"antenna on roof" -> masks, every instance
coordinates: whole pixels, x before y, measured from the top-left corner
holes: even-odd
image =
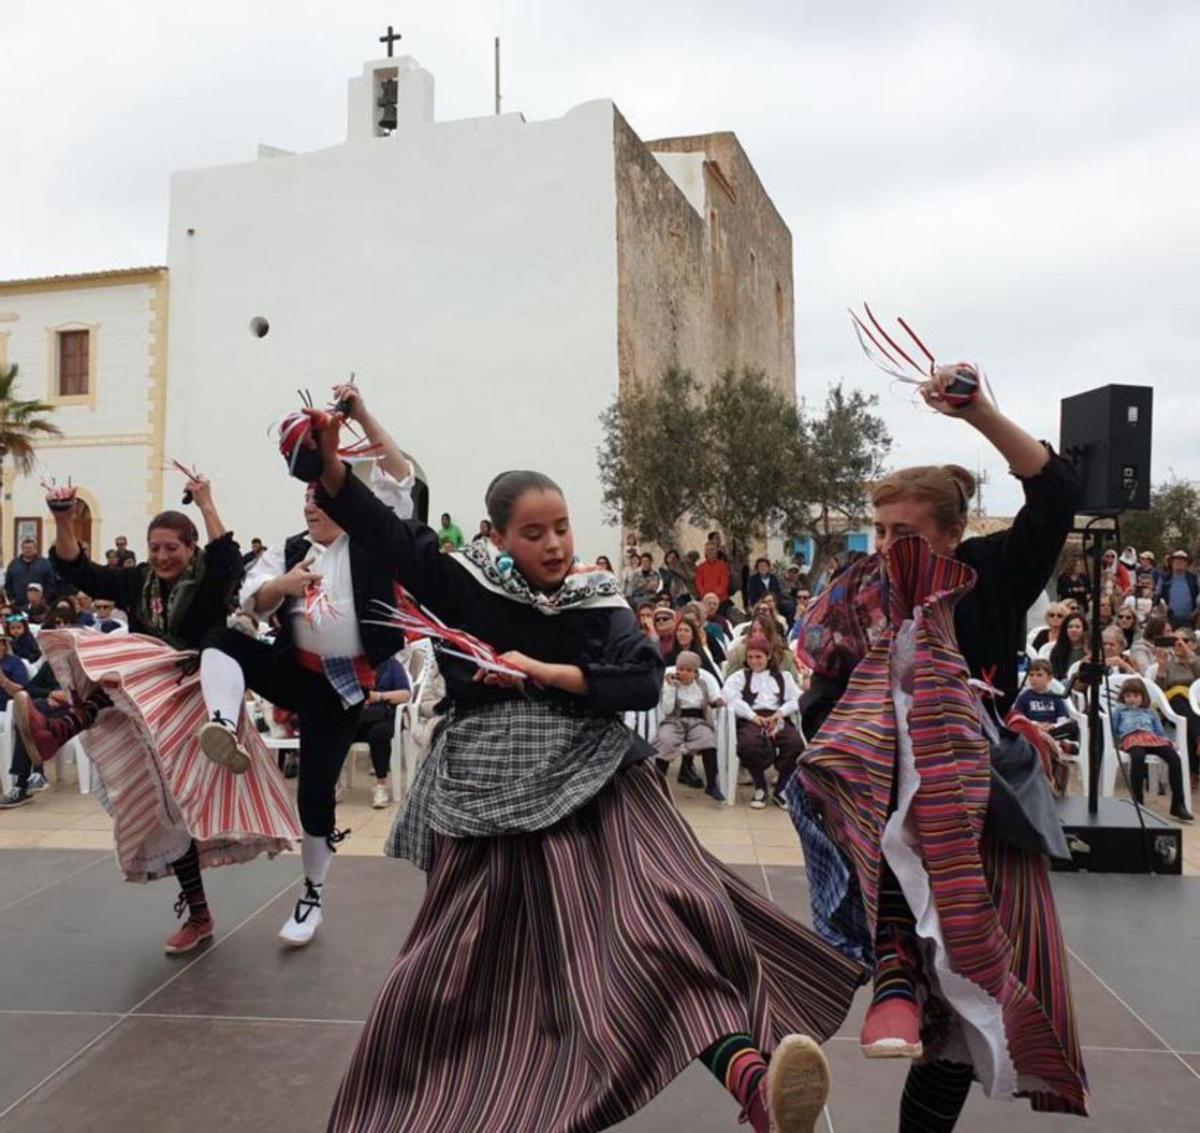
[[[494,111],[495,115],[499,115],[501,111],[500,62],[500,39],[498,36],[494,38]]]

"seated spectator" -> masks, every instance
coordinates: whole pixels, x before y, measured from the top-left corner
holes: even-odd
[[[635,607],[640,627],[645,634],[657,642],[658,638],[654,623],[654,605],[649,602],[641,602]]]
[[[1104,553],[1102,562],[1101,585],[1101,596],[1109,600],[1111,606],[1118,605],[1132,589],[1133,585],[1131,572],[1119,559],[1115,550],[1111,548]]]
[[[0,677],[0,711],[6,710],[11,699],[29,683],[29,669],[25,662],[13,653],[11,639],[6,636],[0,636]]]
[[[117,567],[121,565],[120,555],[115,548],[110,548],[105,553],[106,566],[111,567]]]
[[[716,754],[717,744],[712,710],[724,704],[719,684],[708,672],[703,671],[699,654],[684,650],[676,657],[674,670],[668,670],[664,681],[659,708],[659,727],[655,742],[658,768],[665,776],[673,759],[683,757],[678,778],[680,784],[692,787],[704,787],[707,795],[719,803],[726,800],[720,789]],[[692,762],[696,754],[701,755],[707,783],[702,782],[696,774]]]
[[[265,552],[266,547],[261,538],[255,537],[251,539],[249,551],[241,557],[244,565],[248,570],[254,566]]]
[[[1123,651],[1129,651],[1139,638],[1139,621],[1136,609],[1132,606],[1124,604],[1116,612],[1114,620],[1114,628],[1120,631],[1124,639]]]
[[[776,617],[769,608],[754,617],[752,626],[748,633],[732,643],[726,655],[725,672],[727,676],[744,667],[750,638],[757,635],[765,638],[768,643],[772,665],[795,678],[799,676],[794,656],[788,646]]]
[[[600,569],[606,571],[611,574],[614,571],[610,560],[606,555],[598,555],[596,558],[596,566]]]
[[[771,658],[771,643],[755,630],[746,644],[744,668],[738,668],[726,681],[722,694],[737,717],[737,744],[739,760],[751,775],[755,789],[750,806],[754,809],[764,809],[768,800],[767,769],[773,766],[776,774],[772,798],[777,805],[787,808],[782,794],[795,768],[796,762],[803,749],[803,742],[795,726],[788,718],[799,710],[799,691],[791,674],[782,672]]]
[[[694,572],[689,573],[687,567],[675,549],[669,549],[664,556],[664,562],[659,572],[662,592],[666,594],[675,607],[682,606],[690,599],[694,585]]]
[[[1110,674],[1125,674],[1140,675],[1140,671],[1134,661],[1125,652],[1125,635],[1115,624],[1103,629],[1101,638],[1104,664]]]
[[[369,745],[375,780],[371,806],[378,809],[386,808],[390,800],[390,763],[397,708],[411,699],[411,687],[407,672],[395,656],[388,658],[378,666],[375,672],[375,688],[367,693],[355,736],[355,742],[365,742]]]
[[[26,592],[27,600],[23,611],[28,623],[38,625],[43,622],[49,610],[45,597],[45,593],[40,583],[31,582],[27,585]]]
[[[1150,578],[1139,576],[1133,593],[1127,596],[1121,608],[1132,609],[1140,620],[1144,620],[1152,614],[1158,604],[1155,599],[1154,584]]]
[[[788,627],[787,620],[780,614],[775,597],[768,593],[757,603],[751,609],[751,618],[761,615],[774,618],[782,633],[786,634]]]
[[[127,626],[114,617],[115,605],[111,599],[95,599],[93,605],[96,622],[95,627],[102,633],[127,632]]]
[[[1172,628],[1195,625],[1200,584],[1195,573],[1190,570],[1190,557],[1186,551],[1176,550],[1169,560],[1169,570],[1161,579],[1156,597],[1166,605],[1168,617]]]
[[[653,604],[656,609],[665,609],[670,611],[674,611],[674,606],[669,595],[660,592],[655,598]]]
[[[1061,681],[1066,680],[1068,673],[1073,666],[1083,660],[1087,647],[1089,630],[1088,621],[1082,614],[1073,613],[1064,618],[1059,636],[1051,648],[1049,658],[1054,677]]]
[[[7,634],[11,641],[12,652],[18,657],[32,664],[38,661],[41,657],[41,651],[36,639],[29,630],[25,615],[18,613],[10,616],[6,621]]]
[[[1079,612],[1086,612],[1090,603],[1091,587],[1090,579],[1085,559],[1077,556],[1068,568],[1059,575],[1056,584],[1056,592],[1060,603],[1070,599],[1076,602]]]
[[[9,663],[16,659],[6,655],[0,661],[0,692],[6,702],[23,689],[29,692],[42,712],[49,717],[64,715],[69,711],[69,697],[60,691],[52,666],[43,664],[32,678],[28,678],[25,667],[18,676]],[[8,792],[0,798],[0,809],[11,809],[30,803],[34,794],[48,788],[49,784],[43,773],[35,768],[26,750],[19,732],[14,728],[10,769],[12,784]],[[0,654],[7,654],[6,645],[0,645]]]
[[[654,559],[651,552],[642,552],[639,559],[639,569],[634,579],[632,601],[655,599],[662,589],[662,580],[658,572],[654,567]]]
[[[1139,586],[1144,582],[1149,582],[1152,594],[1157,587],[1162,573],[1157,568],[1155,555],[1149,551],[1142,551],[1138,557],[1138,564],[1136,572],[1136,582]]]
[[[1102,627],[1106,627],[1112,623],[1114,608],[1113,599],[1106,596],[1100,599],[1098,610],[1097,619]]]
[[[1173,710],[1187,721],[1189,761],[1194,769],[1197,765],[1197,757],[1200,752],[1200,720],[1191,708],[1189,690],[1192,683],[1200,677],[1200,659],[1197,655],[1194,632],[1184,626],[1172,631],[1173,644],[1168,650],[1162,637],[1155,639],[1157,668],[1154,678],[1155,682],[1163,691]]]
[[[94,628],[96,620],[94,614],[94,602],[90,595],[80,591],[74,596],[78,612],[76,619],[76,624],[85,628]]]
[[[1066,614],[1066,608],[1060,603],[1051,603],[1047,608],[1044,616],[1046,625],[1036,633],[1031,642],[1032,650],[1036,653],[1054,644],[1058,637],[1061,626]]]
[[[674,643],[672,648],[664,658],[667,666],[676,665],[678,655],[683,652],[691,652],[700,656],[702,670],[709,673],[716,682],[720,683],[720,677],[710,653],[704,636],[703,627],[698,625],[693,613],[686,609],[678,612],[674,630]]]
[[[676,613],[668,607],[654,607],[653,622],[654,635],[659,646],[660,652],[664,660],[671,654],[675,644],[675,632],[677,617]]]
[[[88,621],[82,621],[76,598],[61,595],[53,604],[53,609],[56,624],[61,627],[82,627],[90,625],[93,620],[89,614]]]
[[[1166,736],[1159,716],[1142,681],[1133,677],[1121,686],[1119,704],[1112,709],[1112,721],[1114,737],[1120,750],[1129,756],[1131,793],[1138,804],[1143,805],[1147,774],[1146,759],[1152,754],[1167,764],[1171,795],[1170,815],[1180,821],[1191,822],[1193,817],[1184,800],[1181,762],[1178,753]]]
[[[719,545],[710,540],[704,547],[704,560],[697,566],[695,582],[697,590],[706,597],[711,593],[717,595],[720,613],[728,617],[728,607],[731,591],[731,580],[729,564],[718,556]]]
[[[770,559],[760,556],[754,563],[754,572],[749,578],[746,590],[747,604],[751,607],[757,606],[765,596],[771,595],[777,606],[784,593],[779,579],[772,570]]]
[[[487,542],[491,540],[492,530],[492,526],[491,521],[485,518],[480,521],[477,533],[474,537],[473,542]],[[604,568],[611,572],[611,564]]]
[[[621,575],[622,590],[625,598],[635,605],[634,598],[634,589],[637,584],[641,568],[640,555],[636,546],[627,546],[625,553],[625,563]]]
[[[1068,751],[1068,745],[1077,752],[1078,725],[1072,717],[1064,697],[1050,691],[1054,679],[1052,667],[1047,660],[1038,658],[1030,663],[1027,680],[1027,686],[1018,696],[1014,704],[1014,710],[1029,719],[1033,724],[1059,742]]]

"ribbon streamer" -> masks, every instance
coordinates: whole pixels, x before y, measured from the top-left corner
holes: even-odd
[[[397,584],[395,607],[376,599],[374,604],[384,616],[381,620],[370,620],[369,624],[379,625],[402,630],[409,641],[430,640],[437,652],[465,660],[486,671],[491,671],[526,680],[527,674],[503,662],[494,647],[466,631],[448,626],[428,610],[416,602],[409,593]]]

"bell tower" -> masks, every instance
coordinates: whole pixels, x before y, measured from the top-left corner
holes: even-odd
[[[388,57],[365,63],[362,75],[350,80],[348,104],[348,140],[353,141],[378,137],[387,137],[423,123],[432,123],[434,119],[434,82],[432,74],[423,69],[412,56],[393,57],[393,46],[401,37],[389,26],[387,34],[379,40],[387,46]]]

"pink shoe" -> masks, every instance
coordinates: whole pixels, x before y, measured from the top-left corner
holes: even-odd
[[[195,949],[205,941],[213,937],[215,929],[215,922],[210,914],[201,919],[190,917],[180,929],[167,939],[164,945],[165,952],[169,954],[183,954]]]
[[[866,1058],[920,1058],[924,1052],[920,1036],[920,1014],[915,1002],[908,998],[898,997],[875,1004],[868,1010],[860,1035],[860,1046]]]

